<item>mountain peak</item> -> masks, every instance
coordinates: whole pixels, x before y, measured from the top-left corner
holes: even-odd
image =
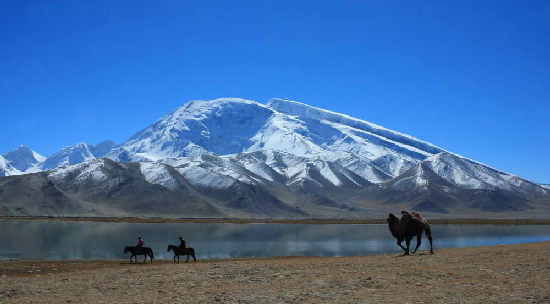
[[[5,159],[9,162],[12,167],[17,169],[18,171],[25,172],[39,163],[44,161],[46,158],[32,150],[26,145],[20,145],[18,148],[12,151],[8,152],[3,155]]]
[[[209,100],[192,100],[187,102],[171,114],[167,116],[171,117],[175,117],[184,119],[189,118],[200,118],[202,114],[210,112],[217,108],[230,105],[253,105],[261,107],[266,107],[265,105],[255,101],[241,98],[227,97],[220,98]]]
[[[71,146],[67,146],[61,149],[60,151],[49,157],[43,162],[42,167],[45,170],[52,169],[60,166],[77,164],[85,161],[90,160],[95,158],[94,154],[91,151],[91,146],[84,142],[82,142]]]

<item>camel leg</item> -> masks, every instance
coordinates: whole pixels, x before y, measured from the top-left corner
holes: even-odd
[[[406,249],[404,255],[409,255],[410,253],[410,247],[411,237],[406,237],[405,241],[406,245]]]
[[[416,246],[412,253],[414,254],[417,251],[421,244],[422,238],[422,232],[421,232],[417,234],[416,239]]]
[[[406,252],[407,251],[405,247],[401,244],[403,240],[397,240],[396,242],[399,247],[404,251]]]
[[[427,232],[427,236],[430,244],[430,253],[433,254],[434,254],[432,242],[432,238],[431,231],[425,231]]]

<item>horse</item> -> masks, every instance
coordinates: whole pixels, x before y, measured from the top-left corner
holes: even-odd
[[[387,220],[390,231],[397,241],[397,245],[404,250],[404,255],[410,255],[409,251],[411,239],[416,235],[416,246],[412,253],[414,254],[421,245],[422,238],[422,234],[425,233],[430,243],[430,253],[434,254],[432,240],[431,227],[427,221],[422,221],[412,216],[407,211],[402,211],[402,215],[401,219],[390,213]],[[401,244],[404,240],[407,246],[405,247]]]
[[[188,262],[191,255],[196,263],[197,260],[195,256],[195,252],[194,248],[190,247],[181,248],[181,247],[173,245],[168,245],[167,250],[168,252],[172,250],[174,254],[173,260],[175,264],[176,262],[176,256],[177,258],[177,263],[179,263],[180,259],[180,255],[186,255],[187,257],[186,262]]]
[[[130,263],[132,263],[132,258],[135,257],[135,261],[137,264],[137,256],[140,255],[144,255],[144,258],[143,263],[145,263],[148,255],[152,264],[154,257],[152,249],[148,247],[134,246],[127,246],[123,249],[125,254],[129,252],[131,253],[130,258]]]

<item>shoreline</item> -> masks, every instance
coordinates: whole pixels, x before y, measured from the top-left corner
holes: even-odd
[[[287,257],[208,260],[177,264],[164,260],[151,264],[132,264],[118,260],[98,261],[0,261],[0,302],[5,303],[257,303],[479,303],[550,303],[550,276],[550,242],[463,248],[450,248],[438,250],[432,255],[425,251],[404,258],[397,249],[394,253],[365,256],[341,257]]]
[[[73,222],[101,222],[124,223],[220,223],[243,224],[386,224],[386,219],[260,219],[232,218],[168,218],[146,217],[64,217],[42,216],[0,216],[0,220],[9,221],[50,221]],[[550,219],[511,218],[501,219],[479,218],[451,218],[447,219],[435,218],[429,220],[430,224],[465,224],[522,225],[550,225]]]
[[[122,259],[73,259],[59,260],[37,259],[12,259],[0,260],[0,277],[8,277],[14,275],[18,277],[32,277],[34,274],[39,276],[54,273],[68,272],[86,270],[94,270],[112,267],[150,267],[164,265],[179,265],[173,263],[172,259],[154,259],[153,263],[150,263],[148,258],[146,263],[138,262],[130,263],[127,257]],[[415,254],[408,256],[402,256],[397,246],[395,252],[387,253],[378,253],[369,255],[349,256],[282,256],[260,257],[242,257],[222,258],[202,259],[195,261],[185,262],[185,257],[181,258],[180,265],[231,263],[249,262],[252,263],[263,263],[281,261],[319,260],[358,259],[377,259],[383,257],[408,258],[427,256],[433,256],[441,252],[460,251],[492,250],[518,247],[540,246],[547,247],[550,251],[550,241],[539,241],[516,244],[504,244],[481,246],[464,247],[444,248],[438,249],[434,255],[429,254],[429,250],[420,250]]]

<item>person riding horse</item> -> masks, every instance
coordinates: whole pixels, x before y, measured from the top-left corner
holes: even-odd
[[[144,246],[144,242],[141,236],[139,236],[138,239],[136,246],[137,247],[142,247]]]
[[[179,248],[183,249],[186,248],[186,242],[181,236],[179,237],[180,243]]]

